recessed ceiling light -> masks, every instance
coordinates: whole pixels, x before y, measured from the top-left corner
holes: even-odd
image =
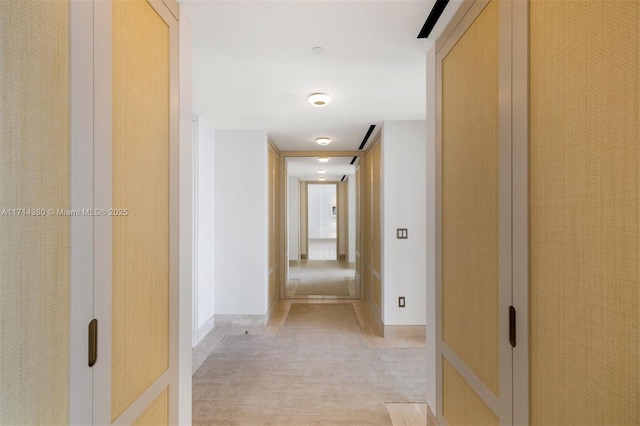
[[[321,181],[325,181],[326,179],[326,177],[318,177],[318,180]]]
[[[319,156],[318,161],[322,163],[326,163],[330,160],[329,159],[328,157],[320,157]]]
[[[324,93],[312,93],[308,98],[309,102],[313,105],[319,107],[325,106],[325,105],[329,103],[331,99],[330,96]]]
[[[317,138],[316,141],[319,145],[328,145],[330,142],[331,144],[331,139],[326,137],[321,137],[323,138]]]
[[[322,54],[324,52],[324,48],[318,46],[313,48],[312,51],[315,54]]]
[[[326,172],[326,169],[318,169],[318,173],[323,174],[327,173]]]

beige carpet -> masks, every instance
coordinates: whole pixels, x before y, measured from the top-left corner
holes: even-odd
[[[303,304],[293,303],[284,326],[277,336],[251,335],[227,336],[193,376],[193,425],[391,425],[385,402],[421,402],[426,400],[426,349],[366,348],[352,304]]]

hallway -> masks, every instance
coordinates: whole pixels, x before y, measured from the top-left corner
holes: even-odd
[[[267,326],[215,328],[203,345],[214,350],[193,376],[193,421],[195,425],[232,425],[299,424],[336,425],[340,424],[401,425],[426,424],[426,350],[424,338],[381,338],[374,335],[372,319],[364,302],[311,303],[280,301]]]

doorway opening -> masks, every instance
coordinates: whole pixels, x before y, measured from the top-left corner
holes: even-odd
[[[337,184],[333,183],[324,184],[320,183],[312,185],[308,184],[307,193],[307,245],[308,260],[329,261],[338,260],[338,242],[337,235],[338,231],[337,220]]]
[[[286,203],[287,257],[288,261],[284,293],[285,298],[296,298],[359,299],[361,295],[359,274],[356,269],[357,202],[358,192],[356,182],[357,162],[353,161],[353,157],[286,157],[285,164],[287,178]]]

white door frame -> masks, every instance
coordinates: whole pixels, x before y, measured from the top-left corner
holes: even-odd
[[[194,114],[192,119],[193,132],[192,136],[193,144],[192,167],[193,175],[193,186],[192,190],[193,196],[193,210],[192,214],[193,220],[193,244],[192,252],[193,256],[192,297],[191,343],[192,349],[200,340],[198,323],[199,283],[199,195],[199,164],[199,118]]]
[[[516,324],[517,344],[513,351],[513,424],[518,425],[529,425],[529,214],[529,183],[528,179],[529,169],[528,147],[529,125],[529,0],[512,1],[512,48],[511,52],[512,68],[511,102],[512,108],[512,267],[512,304],[517,311]]]
[[[71,142],[71,210],[81,210],[93,207],[93,179],[94,145],[93,110],[94,106],[93,89],[93,2],[70,1],[70,32]],[[91,424],[93,414],[92,399],[93,377],[92,370],[88,365],[88,324],[94,318],[93,305],[93,239],[94,225],[92,216],[70,216],[70,246],[71,264],[70,277],[70,360],[69,421],[71,425],[82,425]]]

